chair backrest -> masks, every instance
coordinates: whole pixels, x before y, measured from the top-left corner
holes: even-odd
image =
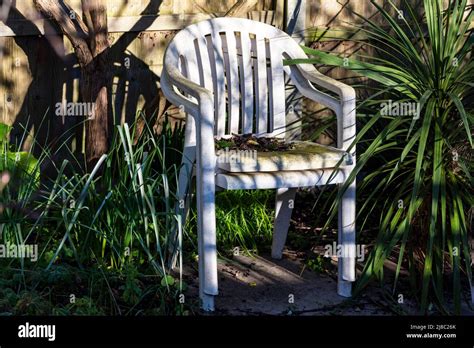
[[[173,63],[186,78],[213,92],[215,109],[215,135],[223,137],[235,134],[252,134],[281,137],[285,136],[286,112],[285,83],[283,60],[286,50],[297,51],[299,55],[305,55],[298,44],[284,32],[270,25],[250,20],[237,18],[216,18],[194,24],[180,31],[169,44],[164,59],[165,66]]]

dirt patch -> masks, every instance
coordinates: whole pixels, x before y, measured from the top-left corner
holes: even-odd
[[[349,315],[378,315],[417,314],[417,304],[405,298],[403,305],[394,304],[380,289],[375,287],[367,289],[362,295],[354,299],[343,298],[337,294],[337,279],[335,274],[316,273],[305,266],[301,259],[295,257],[293,253],[286,251],[283,260],[272,260],[269,255],[257,256],[247,256],[243,255],[235,256],[231,259],[219,259],[218,267],[219,275],[219,294],[216,298],[216,310],[215,315]],[[192,270],[194,277],[188,274],[190,296],[197,300],[198,294],[198,281],[195,269]]]

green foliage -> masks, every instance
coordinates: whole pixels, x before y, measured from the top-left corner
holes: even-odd
[[[127,265],[127,268],[125,270],[125,285],[120,288],[123,290],[123,298],[127,303],[132,304],[136,304],[139,300],[142,295],[143,291],[141,287],[142,285],[139,280],[138,277],[139,274],[137,269],[132,265]]]
[[[5,144],[8,144],[8,135],[12,128],[11,126],[1,123],[0,124],[0,144],[3,151]]]
[[[238,249],[244,252],[256,252],[264,250],[270,246],[272,238],[273,228],[274,204],[275,194],[275,190],[261,190],[255,191],[237,190],[235,191],[224,191],[216,193],[216,212],[217,244],[219,249],[224,252],[229,254],[233,253]],[[191,240],[194,244],[192,249],[197,250],[196,219],[196,212],[193,208],[186,230],[190,233]]]
[[[307,267],[311,270],[316,273],[324,273],[330,263],[330,261],[328,261],[323,257],[319,255],[317,257],[306,260],[305,265]]]
[[[35,179],[31,177],[7,184],[2,193],[5,208],[1,214],[2,230],[1,243],[38,244],[40,257],[36,263],[26,259],[0,259],[0,287],[8,291],[0,305],[0,313],[22,314],[93,315],[150,313],[156,315],[168,314],[187,315],[196,305],[188,298],[183,305],[179,298],[188,289],[180,274],[171,271],[167,265],[172,255],[169,251],[170,235],[176,219],[175,213],[177,174],[180,168],[184,129],[180,126],[173,128],[165,123],[163,134],[156,135],[146,123],[141,135],[135,135],[135,128],[127,125],[117,127],[109,153],[101,159],[90,173],[83,171],[78,160],[71,154],[72,160],[52,161],[54,155],[46,148],[38,161],[38,166],[53,163],[52,174],[42,177],[42,182],[34,185]],[[219,247],[227,252],[235,246],[255,250],[263,243],[269,245],[271,241],[274,192],[265,191],[254,194],[246,191],[219,193],[217,205]],[[186,249],[196,251],[195,219],[187,221],[192,232],[184,242]],[[75,301],[69,302],[69,294],[74,294]]]
[[[38,161],[31,153],[23,151],[15,151],[9,143],[8,138],[9,133],[13,127],[0,123],[0,172],[7,171],[13,179],[24,180],[28,180],[28,175],[34,178],[38,185],[39,175]]]
[[[360,85],[369,95],[358,107],[358,134],[352,146],[357,145],[358,163],[349,181],[358,177],[358,192],[365,197],[358,209],[360,231],[371,214],[380,213],[378,236],[358,285],[358,290],[362,289],[373,277],[384,279],[384,261],[394,254],[398,259],[393,291],[395,291],[401,268],[409,268],[413,292],[419,296],[422,311],[426,311],[432,301],[445,311],[446,275],[451,275],[455,311],[459,314],[463,282],[472,287],[472,276],[467,214],[474,201],[472,181],[473,164],[472,157],[472,124],[474,116],[473,90],[474,66],[472,55],[474,39],[473,30],[469,28],[472,23],[473,13],[466,0],[454,0],[444,9],[442,0],[424,0],[424,18],[419,18],[409,1],[404,1],[404,16],[395,16],[375,2],[371,1],[390,29],[384,28],[370,19],[358,15],[365,23],[358,29],[365,32],[369,38],[368,45],[377,53],[374,57],[358,56],[349,59],[309,48],[304,50],[314,58],[303,61],[340,67],[354,71],[376,82],[375,86]],[[415,103],[420,113],[408,115],[385,113],[382,104],[390,101],[401,103]],[[392,12],[399,13],[394,4],[389,0]],[[332,218],[336,214],[337,200],[333,205]],[[303,62],[299,60],[286,63],[291,64]]]
[[[0,272],[6,280],[11,269],[17,269],[10,278],[17,288],[36,288],[40,281],[45,287],[74,283],[75,276],[68,265],[75,265],[75,270],[86,270],[92,274],[101,274],[105,280],[101,283],[105,290],[114,284],[114,290],[104,292],[111,295],[105,306],[116,313],[121,313],[127,305],[133,311],[143,300],[150,300],[150,284],[145,285],[142,276],[155,277],[159,287],[161,278],[169,274],[168,261],[168,236],[175,218],[173,193],[175,189],[181,154],[176,148],[181,148],[183,128],[178,126],[172,130],[166,123],[164,135],[156,135],[147,124],[139,136],[127,125],[118,127],[108,154],[103,156],[90,173],[82,171],[75,158],[58,163],[52,160],[53,155],[45,148],[38,164],[53,163],[53,174],[43,178],[42,182],[35,185],[36,179],[30,178],[8,183],[2,191],[3,210],[1,214],[1,244],[37,244],[39,249],[39,260],[35,263],[28,259],[0,259]],[[160,287],[154,290],[163,314],[176,308],[177,288]],[[22,276],[26,270],[41,277],[37,280]],[[63,309],[69,313],[84,313],[75,306]],[[113,282],[110,278],[113,271],[121,281]],[[178,289],[183,288],[182,283],[178,281]],[[0,126],[0,131],[6,134],[6,130]],[[22,313],[21,307],[13,312]]]

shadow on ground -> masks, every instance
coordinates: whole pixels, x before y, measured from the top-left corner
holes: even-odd
[[[330,273],[316,273],[304,266],[302,260],[294,256],[290,252],[286,252],[282,260],[272,260],[269,255],[255,256],[235,256],[231,259],[220,259],[218,267],[219,271],[219,294],[216,298],[216,315],[368,315],[378,315],[417,314],[417,304],[405,298],[403,305],[398,305],[386,297],[380,288],[374,287],[368,289],[360,296],[355,299],[349,299],[338,296],[336,291],[337,275]],[[196,269],[188,270],[184,273],[189,285],[189,295],[195,299],[198,295],[198,282]],[[464,313],[474,315],[472,311]]]

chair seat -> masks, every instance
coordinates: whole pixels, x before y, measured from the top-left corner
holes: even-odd
[[[336,148],[306,141],[293,141],[290,149],[282,151],[267,151],[269,152],[248,150],[243,151],[223,150],[217,153],[217,167],[222,171],[234,173],[263,172],[290,171],[312,170],[330,168],[334,168],[339,163],[343,165],[346,163],[340,161],[346,156],[346,152]]]
[[[249,172],[233,173],[229,172],[219,173],[216,176],[216,184],[218,188],[228,190],[243,190],[287,188],[310,187],[343,183],[346,178],[346,174],[343,170],[327,169],[319,169],[317,170],[293,171],[265,172]]]

